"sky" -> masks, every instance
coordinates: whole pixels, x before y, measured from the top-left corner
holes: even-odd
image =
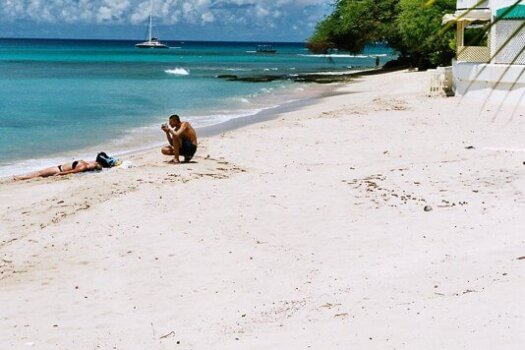
[[[243,41],[304,41],[311,35],[317,22],[329,13],[331,0],[152,0],[155,27],[154,32],[162,40],[220,40]],[[47,38],[112,39],[142,39],[146,37],[148,17],[150,12],[150,0],[0,0],[0,37]]]

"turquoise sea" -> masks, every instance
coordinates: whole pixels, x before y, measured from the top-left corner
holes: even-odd
[[[202,127],[241,117],[248,118],[267,108],[305,97],[313,86],[284,80],[265,83],[232,82],[217,78],[218,75],[232,74],[245,76],[260,75],[290,75],[308,72],[335,72],[366,69],[374,66],[377,55],[383,63],[393,58],[394,53],[387,47],[380,45],[368,47],[362,55],[354,56],[342,53],[327,56],[310,54],[301,43],[272,43],[277,52],[273,55],[255,54],[256,43],[212,42],[168,42],[170,49],[162,50],[137,49],[132,41],[0,39],[0,177],[49,165],[73,157],[82,157],[101,147],[112,152],[149,147],[141,137],[146,134],[157,135],[162,142],[162,134],[158,133],[158,126],[168,115],[176,113]]]

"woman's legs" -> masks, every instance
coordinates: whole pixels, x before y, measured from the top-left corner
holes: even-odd
[[[52,176],[60,172],[59,168],[56,166],[57,167],[52,167],[44,169],[34,172],[23,175],[17,176],[14,177],[14,180],[26,180],[35,178],[40,177],[47,177]]]

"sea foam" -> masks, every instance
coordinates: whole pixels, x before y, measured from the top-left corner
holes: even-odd
[[[177,68],[165,70],[165,73],[173,75],[186,76],[190,75],[190,71],[188,69],[177,67]]]

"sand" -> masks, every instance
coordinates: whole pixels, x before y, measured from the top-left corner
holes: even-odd
[[[301,109],[279,115],[274,119],[202,139],[196,163],[178,166],[166,164],[157,149],[128,156],[137,167],[99,173],[13,183],[0,184],[0,342],[2,349],[371,349],[521,349],[525,341],[525,299],[522,292],[525,281],[525,122],[523,111],[486,106],[455,98],[425,97],[429,73],[399,72],[359,79],[338,89],[338,93]]]

